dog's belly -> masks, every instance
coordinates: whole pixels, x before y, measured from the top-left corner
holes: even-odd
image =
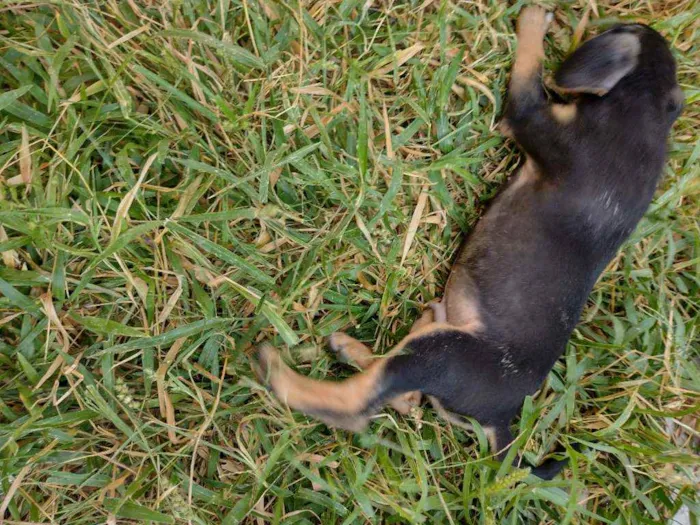
[[[541,185],[535,165],[528,160],[510,185],[496,200],[465,241],[456,260],[447,283],[444,298],[448,323],[470,327],[476,332],[483,331],[507,344],[541,344],[552,352],[559,351],[573,330],[594,280],[596,271],[575,239],[562,234],[556,222],[568,220],[566,201],[552,205],[560,198],[556,188]],[[543,203],[559,211],[543,220]]]
[[[466,267],[459,265],[455,265],[452,269],[445,290],[443,300],[446,316],[446,322],[452,325],[459,326],[466,330],[477,332],[483,329],[483,322],[480,311],[480,303],[476,287]]]
[[[486,240],[492,231],[498,228],[498,217],[503,213],[507,213],[507,208],[513,201],[517,201],[519,193],[532,191],[532,187],[538,179],[537,169],[533,161],[528,158],[523,166],[515,175],[508,188],[500,195],[487,214],[483,216],[460,248],[459,253],[451,270],[446,286],[442,303],[445,309],[446,321],[450,324],[477,331],[484,330],[484,318],[478,285],[478,276],[471,276],[470,262],[479,258],[480,247],[486,244]]]

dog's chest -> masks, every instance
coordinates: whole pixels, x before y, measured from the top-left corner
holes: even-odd
[[[645,199],[638,196],[631,196],[628,192],[622,191],[614,187],[605,187],[582,193],[578,198],[581,214],[585,224],[595,237],[626,237],[633,229],[646,207]],[[645,191],[639,188],[640,193]]]

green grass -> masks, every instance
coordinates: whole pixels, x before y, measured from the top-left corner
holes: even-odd
[[[700,288],[699,168],[700,148],[698,5],[694,2],[569,2],[560,6],[547,44],[550,69],[576,44],[576,24],[589,35],[616,19],[652,22],[674,45],[687,107],[674,128],[666,177],[648,214],[597,284],[566,353],[520,418],[518,445],[535,464],[554,449],[582,445],[566,475],[548,483],[527,476],[527,471],[498,469],[481,433],[469,434],[439,419],[430,408],[406,418],[385,411],[362,436],[334,430],[286,409],[252,379],[250,357],[255,343],[269,339],[305,375],[337,378],[353,372],[324,353],[324,337],[342,328],[384,351],[406,334],[424,304],[440,294],[455,248],[521,159],[514,145],[496,132],[514,47],[514,21],[522,2],[304,2],[269,0],[178,1],[174,2],[6,2],[0,10],[0,465],[0,521],[67,524],[122,523],[663,523],[685,505],[698,517],[698,324]]]

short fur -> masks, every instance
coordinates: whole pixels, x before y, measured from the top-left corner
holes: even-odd
[[[508,426],[526,397],[537,390],[564,349],[596,280],[647,209],[661,175],[665,160],[667,136],[683,102],[676,78],[674,60],[664,39],[651,28],[638,24],[618,26],[587,42],[566,60],[554,77],[562,92],[577,96],[568,106],[550,104],[541,83],[543,40],[550,17],[539,7],[524,8],[518,23],[518,47],[509,89],[510,98],[504,118],[505,128],[525,153],[526,162],[514,180],[498,196],[462,246],[455,261],[440,308],[434,308],[439,317],[413,331],[385,358],[373,359],[348,336],[334,335],[336,350],[350,359],[360,357],[363,372],[343,382],[316,381],[292,372],[269,346],[259,353],[260,373],[288,405],[336,426],[357,430],[365,427],[369,417],[388,402],[405,411],[409,400],[424,394],[435,400],[438,411],[473,417],[490,431],[492,444],[502,458],[513,439]],[[566,462],[550,460],[534,471],[542,477],[552,478]]]

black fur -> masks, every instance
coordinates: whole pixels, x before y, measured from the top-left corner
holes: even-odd
[[[416,390],[437,397],[448,410],[473,417],[486,426],[495,426],[499,447],[509,444],[508,422],[519,412],[524,397],[536,391],[563,351],[596,279],[639,221],[651,201],[665,162],[667,136],[680,108],[674,61],[664,38],[647,26],[618,27],[602,36],[607,46],[612,35],[633,31],[641,45],[636,65],[603,96],[583,94],[579,100],[576,118],[564,126],[553,118],[539,79],[535,79],[525,94],[510,100],[505,118],[517,142],[537,166],[541,181],[512,193],[507,190],[498,196],[458,254],[456,264],[466,268],[478,299],[484,329],[475,335],[445,329],[410,341],[404,354],[391,359],[387,366],[385,399],[402,392]],[[580,71],[601,70],[588,64],[575,64],[577,60],[606,60],[595,51],[595,38],[584,53],[575,53],[562,67],[559,80],[581,79]],[[567,463],[554,460],[536,471],[543,477],[551,477]]]
[[[651,28],[636,24],[617,27],[586,43],[563,64],[555,77],[565,92],[578,94],[575,111],[555,114],[542,87],[540,73],[534,69],[541,51],[525,33],[521,67],[511,83],[510,98],[504,118],[508,129],[529,160],[529,178],[516,178],[494,201],[460,249],[447,288],[449,298],[467,298],[478,312],[479,324],[454,327],[435,324],[408,337],[400,352],[377,366],[382,372],[369,392],[359,413],[338,409],[336,389],[336,412],[329,412],[323,397],[298,403],[295,407],[339,426],[361,429],[370,414],[399,394],[416,391],[432,396],[450,412],[472,417],[493,431],[501,459],[512,438],[508,425],[520,409],[524,398],[537,390],[565,348],[595,281],[646,211],[662,173],[669,131],[682,106],[682,96],[676,80],[675,63],[665,40]],[[327,383],[315,383],[286,373],[287,388],[334,388]],[[567,462],[551,459],[533,471],[540,477],[552,478]],[[523,23],[537,32],[545,13],[529,7]],[[447,322],[452,316],[448,302]]]

